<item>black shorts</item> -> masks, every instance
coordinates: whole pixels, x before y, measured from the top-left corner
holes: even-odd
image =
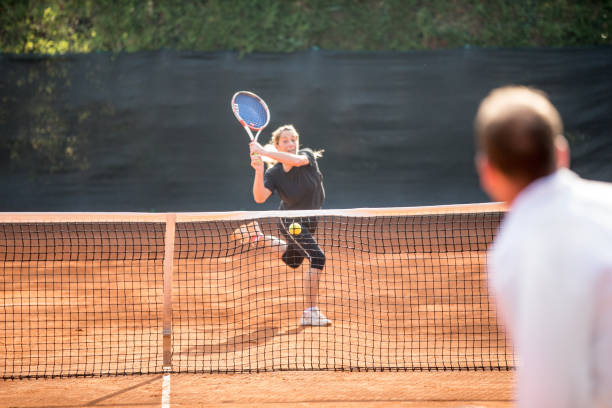
[[[279,224],[279,228],[287,243],[287,251],[283,254],[282,259],[289,267],[296,268],[300,266],[305,258],[308,257],[311,267],[316,269],[323,270],[325,263],[325,255],[312,235],[316,232],[317,224],[317,219],[314,217],[299,217],[297,218],[282,218]],[[301,228],[300,234],[295,235],[289,234],[289,226],[294,222],[300,224]]]

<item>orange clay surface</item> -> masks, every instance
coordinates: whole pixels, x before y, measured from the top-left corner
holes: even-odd
[[[282,372],[247,374],[171,374],[169,398],[170,407],[389,407],[492,407],[512,407],[513,372],[480,372]],[[160,407],[162,400],[162,375],[148,375],[142,376],[24,380],[0,382],[0,406],[17,408],[136,407]]]
[[[324,236],[321,241],[328,259],[320,283],[319,306],[334,323],[328,328],[299,327],[298,321],[304,306],[303,279],[308,264],[295,270],[285,267],[274,252],[255,247],[237,249],[227,256],[200,256],[182,258],[177,252],[173,280],[173,370],[170,391],[170,407],[260,406],[269,407],[313,406],[324,407],[511,407],[514,371],[461,371],[337,372],[318,369],[384,368],[475,367],[514,364],[512,352],[498,326],[486,292],[483,251],[461,251],[426,253],[365,253],[361,249],[335,248]],[[162,359],[162,313],[163,279],[160,260],[23,261],[5,262],[2,266],[3,303],[0,369],[3,374],[40,376],[142,372],[159,373]],[[0,407],[137,407],[162,406],[162,376],[158,374],[112,377],[32,379],[0,381]],[[228,371],[274,371],[238,374],[213,373]]]

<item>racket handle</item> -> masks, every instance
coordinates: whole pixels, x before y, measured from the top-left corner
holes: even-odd
[[[256,141],[259,134],[259,131],[255,137],[254,138],[251,130],[248,126],[244,125],[244,127],[248,134],[251,140],[252,141]],[[252,156],[259,156],[259,154],[257,153],[253,153]]]

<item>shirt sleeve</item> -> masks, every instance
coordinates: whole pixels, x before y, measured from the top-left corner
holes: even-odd
[[[274,168],[269,168],[264,174],[264,187],[265,187],[272,192],[276,191],[275,190],[276,183],[275,182],[274,172]]]
[[[309,161],[309,165],[315,167],[316,167],[316,159],[313,151],[309,149],[303,149],[298,152],[298,153],[307,157]]]

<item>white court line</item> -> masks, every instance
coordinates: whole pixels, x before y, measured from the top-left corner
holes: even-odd
[[[163,375],[162,386],[162,395],[161,408],[170,408],[170,375],[171,374],[167,373]]]

